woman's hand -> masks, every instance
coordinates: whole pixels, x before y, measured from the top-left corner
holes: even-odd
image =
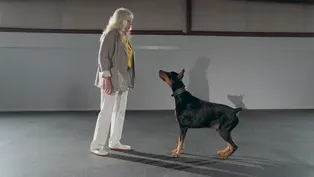
[[[108,95],[111,95],[113,92],[113,86],[111,80],[111,78],[107,77],[108,78],[104,78],[104,81],[103,88]]]

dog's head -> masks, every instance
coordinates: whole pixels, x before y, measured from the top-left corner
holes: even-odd
[[[171,90],[174,90],[184,87],[184,83],[182,82],[183,76],[184,78],[185,69],[181,69],[183,70],[179,73],[172,71],[168,72],[161,70],[159,70],[159,77],[168,85],[173,89]]]

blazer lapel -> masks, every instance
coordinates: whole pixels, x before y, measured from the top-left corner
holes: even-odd
[[[124,44],[124,40],[121,34],[120,36],[120,41],[123,46],[124,51],[127,56],[128,54],[127,49],[125,43]]]

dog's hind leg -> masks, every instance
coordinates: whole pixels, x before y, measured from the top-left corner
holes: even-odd
[[[220,132],[221,137],[226,141],[227,145],[227,146],[224,150],[220,151],[217,152],[219,153],[217,153],[222,159],[226,159],[234,153],[238,148],[238,147],[234,141],[233,141],[231,136],[231,132],[226,131],[228,130],[224,130]]]
[[[227,120],[223,121],[219,128],[219,133],[222,138],[226,141],[227,145],[227,146],[224,150],[220,151],[217,152],[217,153],[222,159],[226,159],[234,153],[238,148],[238,147],[231,137],[231,133],[234,128],[236,127],[239,122],[239,120],[237,116],[233,116],[232,118],[228,118]]]
[[[184,144],[186,135],[188,128],[184,127],[180,127],[180,134],[178,142],[177,148],[172,151],[172,156],[175,157],[179,157],[183,149]]]

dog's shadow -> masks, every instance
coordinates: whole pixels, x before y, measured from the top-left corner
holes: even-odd
[[[181,157],[175,158],[170,155],[163,155],[143,152],[132,150],[133,151],[118,152],[110,153],[108,157],[122,160],[127,161],[160,167],[169,169],[182,171],[195,174],[208,176],[221,177],[229,176],[227,177],[258,176],[276,177],[281,176],[288,176],[288,172],[284,170],[286,165],[282,163],[260,158],[255,158],[235,156],[231,157],[227,160],[222,160],[217,157],[213,156],[209,157],[206,156],[194,155],[186,153],[182,153]]]
[[[247,109],[246,105],[244,104],[243,99],[244,95],[243,94],[239,95],[234,95],[228,94],[227,97],[228,100],[232,102],[232,104],[236,107],[240,107],[244,109]]]

